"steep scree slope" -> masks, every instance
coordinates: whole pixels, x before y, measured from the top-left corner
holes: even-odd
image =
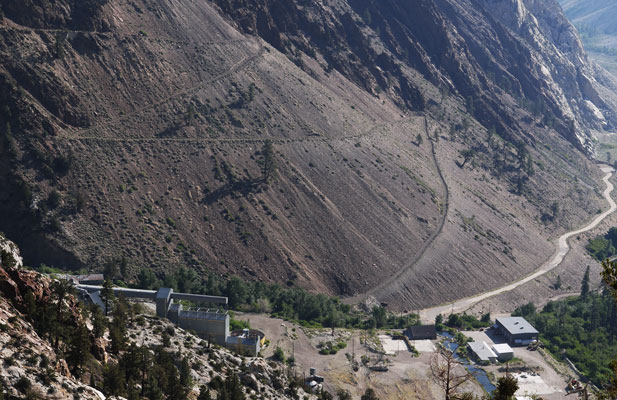
[[[88,21],[74,19],[73,3],[37,1],[45,11],[33,22],[28,9],[12,9],[1,2],[5,17],[0,25],[1,177],[0,229],[20,244],[30,264],[47,263],[74,268],[100,268],[108,260],[123,256],[129,261],[128,280],[143,266],[160,274],[186,264],[199,271],[285,283],[343,295],[363,293],[404,269],[406,294],[384,292],[378,296],[400,307],[424,306],[495,286],[533,270],[552,250],[547,238],[585,220],[602,205],[598,191],[599,174],[579,149],[590,149],[586,129],[603,125],[581,107],[589,102],[612,125],[612,112],[593,96],[596,82],[585,74],[584,52],[578,46],[568,50],[581,57],[580,68],[566,63],[565,48],[570,36],[556,44],[540,16],[535,16],[520,2],[531,36],[497,15],[490,2],[417,1],[413,12],[397,2],[343,1],[322,2],[218,1],[212,6],[199,1],[125,0],[97,4]],[[267,185],[260,181],[259,153],[266,139],[273,140],[278,166],[277,178]],[[60,13],[50,4],[64,4]]]
[[[422,93],[414,79],[404,73],[405,66],[411,66],[434,85],[463,96],[469,103],[469,111],[488,128],[494,125],[503,136],[524,134],[526,130],[518,124],[519,117],[509,103],[514,99],[521,106],[543,116],[561,134],[580,148],[591,150],[592,142],[587,132],[590,128],[615,127],[617,115],[597,94],[592,70],[574,29],[565,18],[556,1],[490,0],[453,0],[401,2],[394,0],[359,0],[320,2],[265,0],[215,0],[222,10],[231,16],[245,32],[258,34],[275,47],[294,58],[298,51],[322,55],[330,68],[335,68],[371,92],[384,88],[390,89],[407,104],[422,108]]]

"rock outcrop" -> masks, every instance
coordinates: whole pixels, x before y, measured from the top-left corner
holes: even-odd
[[[32,300],[37,304],[52,301],[52,291],[53,279],[36,272],[2,264],[0,268],[0,366],[0,394],[8,394],[12,398],[40,398],[61,400],[77,397],[86,400],[105,400],[106,396],[100,391],[92,386],[93,376],[99,377],[106,364],[114,365],[122,354],[111,354],[106,351],[112,340],[108,334],[100,338],[89,338],[92,345],[89,351],[93,358],[80,368],[77,374],[69,368],[66,359],[68,355],[58,350],[47,335],[39,335],[36,328],[43,316],[29,314],[26,296],[27,292],[33,293]],[[256,357],[243,357],[223,348],[212,348],[196,336],[176,327],[169,320],[161,320],[155,316],[143,315],[138,323],[131,321],[128,327],[129,346],[138,346],[153,350],[165,345],[161,334],[162,330],[174,333],[174,342],[165,350],[182,356],[190,361],[192,383],[187,389],[188,399],[197,399],[201,387],[210,388],[213,398],[217,396],[215,381],[224,382],[227,377],[235,375],[241,384],[237,389],[249,396],[261,395],[269,399],[285,399],[298,398],[317,400],[316,395],[304,392],[303,388],[290,389],[290,379],[283,364]],[[65,321],[68,328],[85,321],[79,302],[70,294],[63,301],[62,306],[72,319]],[[0,236],[0,248],[4,254],[7,247],[16,258],[19,253],[16,244]]]

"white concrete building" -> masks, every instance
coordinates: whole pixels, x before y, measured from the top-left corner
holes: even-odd
[[[492,348],[494,352],[497,356],[498,361],[503,362],[510,360],[514,358],[514,354],[513,350],[508,344],[504,343],[502,344],[493,344]]]

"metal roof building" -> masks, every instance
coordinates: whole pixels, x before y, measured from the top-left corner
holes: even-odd
[[[497,334],[504,335],[507,342],[512,346],[525,346],[538,339],[539,332],[528,322],[522,317],[506,317],[502,318],[497,318],[496,325]]]
[[[510,360],[514,357],[514,353],[512,348],[507,344],[503,343],[504,344],[495,344],[492,346],[493,350],[497,356],[498,360],[502,362]]]
[[[486,342],[468,342],[468,348],[477,359],[481,361],[493,363],[497,361],[497,356]]]
[[[436,329],[435,325],[418,325],[414,326],[410,326],[404,333],[410,340],[425,340],[429,339],[432,340],[436,339]]]

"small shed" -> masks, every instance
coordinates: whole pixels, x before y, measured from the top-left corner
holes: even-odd
[[[437,336],[436,328],[435,325],[418,325],[416,326],[412,326],[407,329],[404,333],[410,340],[435,340]]]
[[[87,275],[81,275],[77,276],[77,281],[78,279],[79,284],[88,285],[101,285],[103,284],[105,279],[103,274],[89,274]]]
[[[260,350],[260,343],[258,339],[253,337],[252,338],[241,336],[228,336],[225,343],[226,347],[230,348],[241,354],[248,355],[252,357],[256,357]]]
[[[513,350],[508,344],[504,343],[502,344],[497,344],[493,345],[493,350],[496,355],[497,355],[497,359],[501,362],[504,362],[510,360],[514,358],[514,354]]]
[[[472,354],[477,360],[485,362],[494,363],[497,361],[497,356],[486,342],[468,342],[468,348]]]

